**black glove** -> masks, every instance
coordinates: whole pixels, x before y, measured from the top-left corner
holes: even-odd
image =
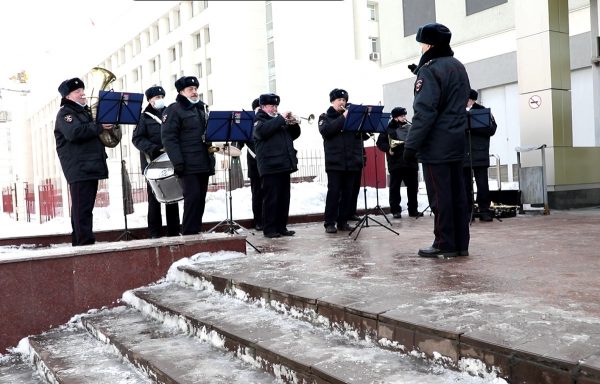
[[[155,148],[152,152],[151,154],[151,158],[154,159],[155,159],[160,156],[163,152],[159,148]]]
[[[414,150],[410,148],[405,148],[403,154],[403,160],[408,163],[416,163],[417,161],[417,151]]]
[[[184,164],[179,164],[174,166],[174,173],[178,176],[182,176],[184,172],[185,168]]]
[[[418,66],[417,65],[413,63],[413,64],[408,65],[408,69],[413,73],[415,73],[415,69],[416,70]]]

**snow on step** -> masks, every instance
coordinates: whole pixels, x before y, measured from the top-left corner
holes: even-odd
[[[282,315],[261,306],[260,302],[252,304],[209,290],[199,290],[172,283],[164,283],[159,285],[127,291],[122,298],[131,305],[160,320],[175,324],[187,332],[201,335],[215,344],[235,350],[241,358],[260,364],[285,382],[299,382],[303,379],[341,383],[418,383],[422,384],[445,383],[493,383],[495,378],[472,377],[466,373],[450,371],[437,365],[430,365],[417,358],[380,348],[371,342],[355,340],[324,327],[318,327],[287,315]]]
[[[0,358],[0,384],[40,384],[45,383],[37,373],[30,366],[25,363],[18,356],[11,355]]]
[[[144,376],[133,367],[121,359],[112,348],[95,339],[84,330],[72,326],[56,329],[40,335],[28,337],[34,361],[40,373],[46,376],[49,382],[54,383],[76,384],[93,383],[128,384],[135,384],[152,383],[150,379]]]
[[[159,382],[227,384],[234,383],[275,383],[273,377],[263,371],[246,364],[235,358],[231,352],[216,348],[210,344],[184,334],[177,329],[170,328],[163,324],[144,316],[139,311],[129,308],[121,307],[110,310],[106,310],[93,315],[84,316],[81,321],[91,333],[115,346],[130,361],[154,378]]]

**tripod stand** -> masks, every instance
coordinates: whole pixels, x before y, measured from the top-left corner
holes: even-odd
[[[232,129],[235,123],[242,131],[247,128],[251,131],[253,116],[245,119],[242,112],[211,112],[208,122],[207,131],[207,140],[220,140],[224,139],[225,143],[223,146],[223,155],[227,157],[227,177],[225,177],[225,187],[227,196],[225,201],[226,211],[226,218],[217,224],[207,232],[210,233],[221,227],[225,227],[224,232],[231,234],[238,234],[238,230],[243,229],[248,230],[233,220],[232,197],[231,158],[232,146],[230,142],[232,138]],[[244,134],[236,141],[248,141],[250,136],[249,134]],[[251,242],[245,239],[246,243],[259,253],[262,253]],[[235,151],[239,151],[235,146]]]
[[[380,128],[381,112],[384,106],[367,106],[349,105],[347,123],[351,129],[356,127],[356,131],[362,136],[365,133],[380,132]],[[366,188],[366,175],[363,170],[363,193],[365,209],[365,214],[352,230],[348,233],[350,237],[354,231],[359,229],[354,238],[355,241],[358,237],[363,227],[369,227],[369,219],[381,226],[398,235],[400,234],[387,226],[381,223],[369,215],[369,210],[367,205]],[[391,225],[389,220],[379,205],[378,190],[377,157],[376,152],[374,157],[375,161],[376,195],[376,205],[375,209],[379,210],[383,215],[387,222]],[[361,169],[364,170],[365,158],[363,155]],[[365,128],[365,122],[369,122],[370,129]],[[360,117],[359,122],[356,118],[352,119],[353,115]],[[363,150],[363,154],[365,153],[364,140],[362,143]]]
[[[101,124],[138,124],[141,114],[141,109],[144,94],[122,92],[104,91],[99,91],[99,97],[97,109],[97,122]],[[126,185],[129,184],[129,176],[126,177],[126,170],[124,165],[122,143],[120,139],[118,143],[120,152],[122,193],[124,224],[124,231],[116,240],[129,240],[136,237],[128,230],[127,216]]]
[[[131,191],[131,187],[128,175],[126,175],[126,170],[125,163],[123,159],[123,154],[121,142],[119,142],[120,151],[121,171],[122,193],[123,212],[124,222],[124,231],[117,239],[118,241],[123,240],[127,241],[136,238],[128,229],[127,213],[133,213],[128,211],[128,205],[127,196]],[[130,203],[133,204],[133,202],[130,197]]]

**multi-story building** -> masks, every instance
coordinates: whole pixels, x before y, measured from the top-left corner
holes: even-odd
[[[194,75],[199,78],[201,97],[212,110],[250,109],[251,101],[263,92],[277,92],[281,97],[280,111],[292,110],[298,116],[319,115],[329,107],[328,92],[339,86],[349,91],[351,104],[383,104],[386,111],[400,105],[411,111],[414,77],[406,66],[419,60],[415,35],[418,26],[433,21],[447,25],[453,31],[452,48],[468,70],[472,88],[479,90],[482,104],[491,107],[499,128],[491,143],[491,152],[500,159],[503,181],[517,181],[516,147],[528,144],[547,144],[547,190],[556,197],[552,202],[560,207],[596,204],[600,199],[600,173],[590,165],[599,159],[597,148],[600,139],[598,82],[597,37],[598,33],[597,0],[548,1],[492,0],[346,0],[313,2],[295,1],[195,1],[165,2],[162,14],[128,37],[113,37],[111,54],[97,58],[97,65],[113,72],[117,79],[112,86],[117,91],[141,92],[157,83],[166,88],[168,102],[175,99],[174,81],[182,75]],[[29,117],[32,151],[21,160],[33,164],[29,182],[59,178],[62,174],[55,153],[52,130],[59,101],[57,97]],[[109,157],[120,165],[121,150],[130,170],[136,172],[139,166],[137,150],[131,145],[132,126],[126,127],[121,148],[108,149]],[[305,124],[297,146],[301,149],[323,147],[317,126]],[[543,108],[531,111],[526,100],[541,95]],[[525,166],[538,164],[534,153],[524,159]],[[85,82],[91,81],[88,67],[80,69]],[[143,19],[143,2],[138,2],[134,11]],[[112,172],[111,178],[119,178],[118,172]]]

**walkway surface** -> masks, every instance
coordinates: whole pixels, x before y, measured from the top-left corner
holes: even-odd
[[[322,223],[289,225],[296,232],[295,236],[268,240],[259,233],[248,235],[247,240],[263,252],[259,253],[248,246],[248,257],[198,267],[203,275],[228,279],[239,287],[274,292],[300,298],[304,303],[322,302],[368,318],[403,325],[404,329],[427,329],[450,341],[450,346],[439,351],[455,359],[469,352],[465,345],[481,347],[474,354],[501,368],[507,377],[529,378],[528,382],[571,382],[570,377],[591,377],[594,384],[600,376],[600,208],[572,211],[554,211],[549,215],[528,214],[487,223],[474,222],[471,227],[470,256],[445,259],[418,258],[417,249],[431,245],[433,217],[393,219],[391,228],[399,235],[370,220],[368,227],[363,227],[355,241],[356,233],[325,234]],[[531,362],[547,367],[540,370],[532,369]],[[382,216],[372,216],[379,222],[389,226]],[[380,339],[385,328],[373,330]],[[395,340],[402,340],[401,336],[393,334]],[[518,361],[528,361],[522,367]]]

